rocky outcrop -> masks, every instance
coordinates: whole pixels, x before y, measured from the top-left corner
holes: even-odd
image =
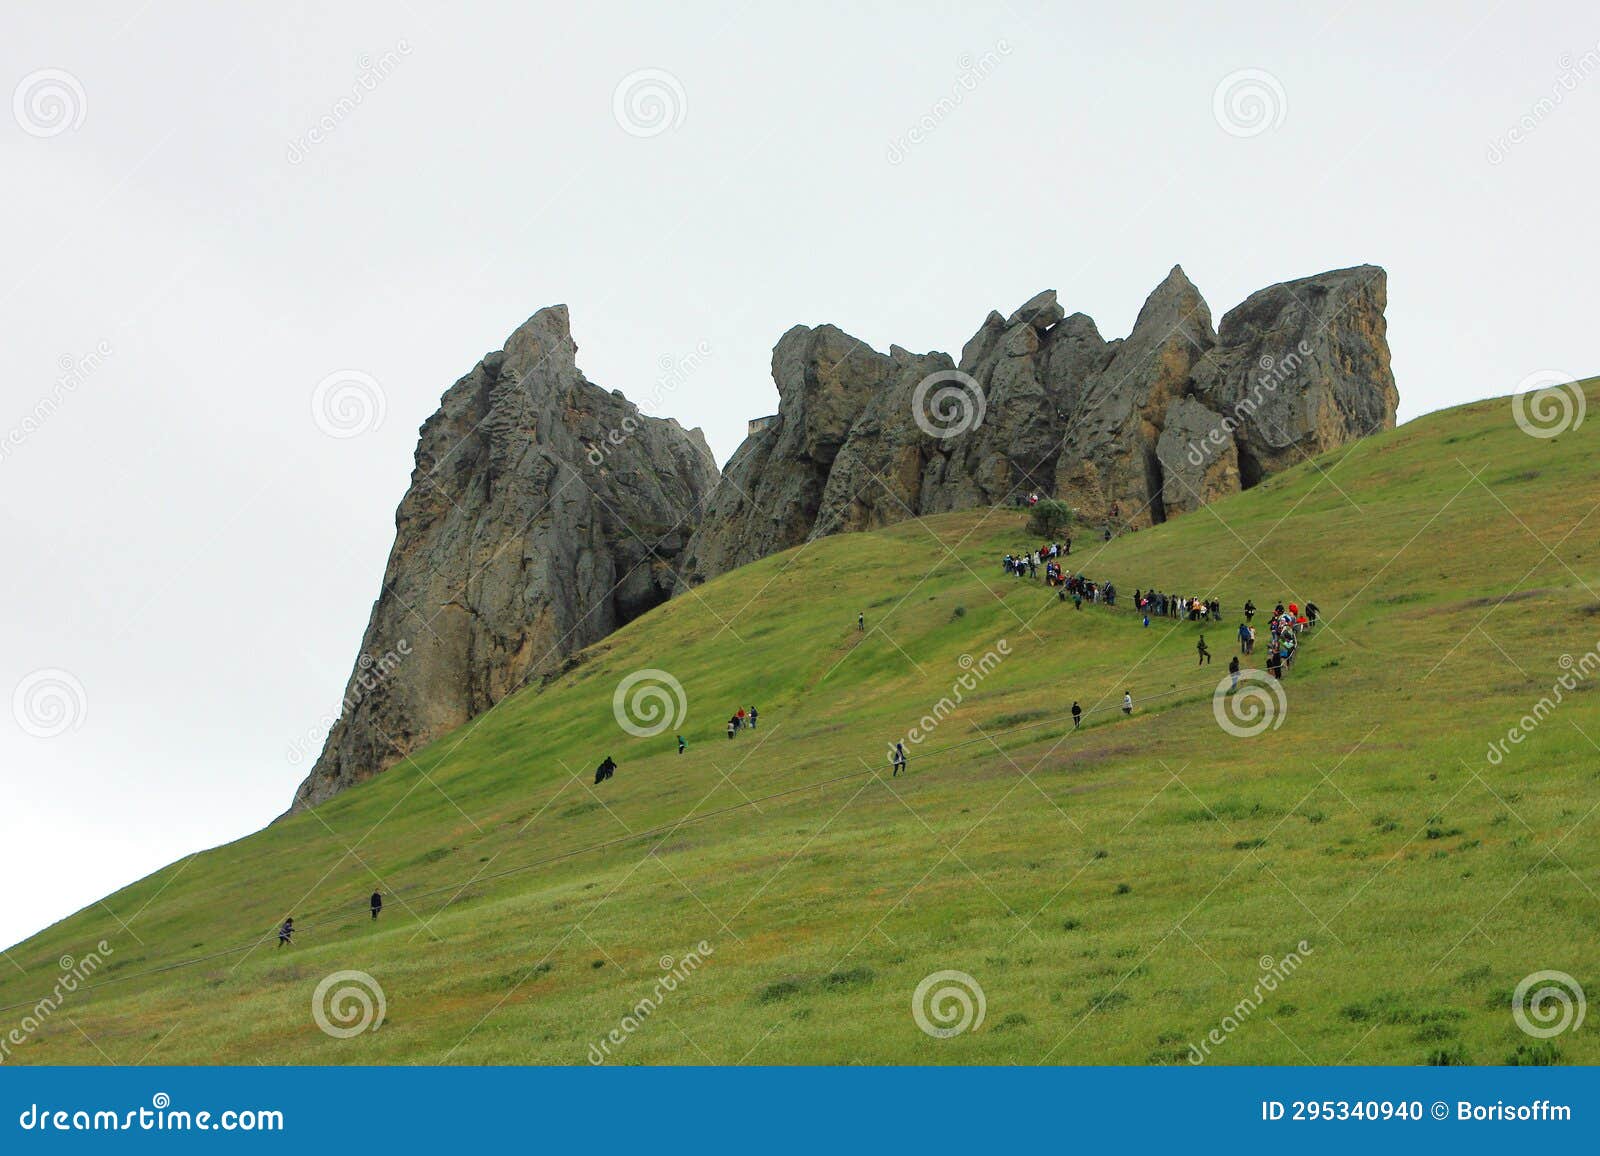
[[[917,515],[1010,502],[1030,492],[1062,497],[1090,524],[1139,529],[1255,484],[1270,473],[1393,424],[1398,401],[1385,332],[1386,276],[1380,267],[1360,266],[1272,286],[1227,313],[1214,331],[1209,307],[1179,266],[1148,297],[1128,338],[1106,341],[1088,315],[1066,313],[1053,290],[1038,294],[1008,316],[993,311],[963,348],[959,364],[943,353],[877,352],[831,326],[791,329],[773,352],[773,376],[780,395],[778,415],[731,458],[686,552],[685,582],[696,582],[817,536],[884,525]]]
[[[1255,484],[1265,475],[1394,423],[1397,399],[1385,333],[1384,271],[1365,265],[1271,286],[1227,313],[1216,330],[1200,292],[1176,266],[1151,294],[1126,339],[1105,340],[1090,317],[1065,311],[1053,290],[1039,293],[1008,315],[992,311],[955,360],[945,353],[878,352],[833,326],[798,326],[782,336],[771,357],[779,413],[748,436],[720,477],[701,432],[643,414],[619,393],[593,386],[579,371],[565,307],[543,309],[450,389],[421,431],[412,483],[396,514],[397,535],[339,717],[293,805],[311,805],[385,769],[686,586],[818,536],[891,524],[914,516],[1014,502],[1029,492],[1062,497],[1093,527],[1141,528]]]
[[[396,537],[340,714],[312,771],[295,793],[294,808],[314,804],[389,767],[421,745],[479,715],[517,688],[667,598],[677,582],[676,567],[718,472],[701,432],[643,414],[620,394],[592,385],[579,370],[565,306],[541,310],[444,394],[440,408],[421,428],[411,484],[396,513]],[[822,402],[808,394],[795,402],[814,412],[823,427]]]
[[[1264,476],[1379,429],[1393,428],[1398,399],[1386,336],[1386,275],[1380,267],[1360,266],[1281,284],[1259,291],[1222,317],[1216,349],[1196,368],[1193,392],[1212,408],[1226,415],[1236,443],[1243,485],[1252,486]]]

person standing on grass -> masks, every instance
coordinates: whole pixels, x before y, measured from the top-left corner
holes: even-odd
[[[858,632],[864,632],[865,628],[864,611],[858,612]]]
[[[1079,729],[1081,722],[1082,709],[1078,701],[1074,700],[1072,704],[1071,712],[1073,720],[1074,729]]]
[[[907,763],[907,757],[903,747],[903,742],[897,741],[891,756],[893,768],[892,777],[897,777],[900,772],[906,769]]]
[[[1122,710],[1125,715],[1131,716],[1133,708],[1133,702],[1130,689],[1125,693],[1123,701]]]
[[[1252,620],[1256,612],[1256,607],[1252,600],[1247,600],[1243,608],[1246,621]]]
[[[292,917],[287,917],[278,930],[278,947],[280,948],[291,943],[293,932],[294,934],[294,922]]]
[[[728,740],[734,740],[737,728],[737,722],[735,718],[730,718],[727,729]]]
[[[676,735],[678,752],[680,756],[685,753],[686,743],[682,735]]]
[[[1248,654],[1248,645],[1251,629],[1247,623],[1243,622],[1239,625],[1238,633],[1238,637],[1241,654]]]
[[[374,922],[377,920],[381,912],[383,905],[382,893],[376,890],[371,894],[369,902],[371,918]]]
[[[1238,656],[1233,656],[1230,660],[1228,670],[1231,677],[1231,690],[1236,690],[1238,685],[1240,674],[1240,665]]]
[[[1198,657],[1197,666],[1204,665],[1210,663],[1212,657],[1202,633],[1197,642],[1197,651]]]
[[[752,731],[756,729],[758,718],[757,708],[752,705],[749,709],[748,718],[749,726]]]
[[[736,712],[735,717],[737,725],[741,730],[746,724],[746,711],[741,705]]]

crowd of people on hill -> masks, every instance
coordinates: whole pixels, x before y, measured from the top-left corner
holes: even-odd
[[[733,740],[740,731],[746,729],[754,730],[757,726],[759,714],[756,707],[752,705],[748,710],[741,705],[729,719],[727,726],[728,739]],[[682,750],[680,736],[680,755]]]
[[[1143,591],[1136,589],[1135,601],[1139,609],[1152,616],[1193,621],[1220,621],[1222,617],[1221,603],[1218,599],[1179,595],[1151,590]]]
[[[1047,542],[1036,549],[1004,554],[1001,560],[1003,573],[1020,578],[1037,578],[1041,566],[1045,585],[1057,589],[1060,601],[1071,600],[1078,610],[1084,601],[1116,606],[1117,590],[1112,582],[1097,582],[1083,574],[1070,572],[1058,561],[1070,553],[1070,538],[1063,542]],[[1277,604],[1268,619],[1270,642],[1265,669],[1279,680],[1294,662],[1301,632],[1316,625],[1319,610],[1313,602],[1302,607],[1293,602]],[[1196,622],[1222,622],[1222,602],[1216,597],[1139,588],[1135,590],[1133,603],[1148,628],[1153,617]],[[1256,651],[1257,631],[1253,621],[1259,611],[1253,600],[1245,600],[1237,635],[1240,656],[1252,656]],[[1202,634],[1196,641],[1197,664],[1203,666],[1213,661],[1211,652]],[[1240,664],[1235,657],[1228,666],[1237,686]]]
[[[1308,602],[1303,609],[1291,601],[1286,607],[1283,603],[1277,604],[1269,621],[1270,643],[1266,669],[1273,677],[1281,679],[1285,671],[1292,666],[1299,649],[1299,637],[1302,632],[1315,626],[1319,612],[1317,605]],[[1254,653],[1255,633],[1251,626],[1248,653]]]

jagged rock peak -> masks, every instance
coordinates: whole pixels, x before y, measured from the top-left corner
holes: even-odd
[[[1214,330],[1210,308],[1180,265],[1174,265],[1145,301],[1127,338],[1107,341],[1085,313],[1066,314],[1053,290],[1041,291],[1008,316],[992,311],[960,352],[959,370],[977,384],[962,421],[931,422],[918,405],[933,391],[917,388],[930,375],[955,368],[945,354],[914,355],[896,346],[887,358],[831,326],[790,330],[774,350],[773,376],[780,398],[777,419],[733,456],[686,551],[687,582],[700,581],[814,536],[882,525],[916,515],[1014,501],[1025,493],[1053,494],[1076,506],[1083,521],[1126,528],[1146,527],[1257,482],[1263,475],[1393,424],[1398,398],[1390,368],[1383,313],[1386,302],[1383,270],[1368,265],[1271,285],[1228,312]],[[1265,386],[1260,380],[1264,364],[1276,367]]]
[[[425,743],[481,714],[512,692],[668,597],[688,538],[718,475],[702,431],[646,415],[621,394],[590,383],[579,369],[566,305],[541,308],[448,390],[421,429],[411,483],[396,512],[396,536],[341,709],[315,765],[295,793],[294,808],[314,804],[391,766]]]

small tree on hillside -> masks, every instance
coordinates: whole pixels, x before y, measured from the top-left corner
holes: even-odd
[[[1029,534],[1043,538],[1052,539],[1069,531],[1073,525],[1074,517],[1072,509],[1063,501],[1047,499],[1040,501],[1032,507],[1026,529]]]

